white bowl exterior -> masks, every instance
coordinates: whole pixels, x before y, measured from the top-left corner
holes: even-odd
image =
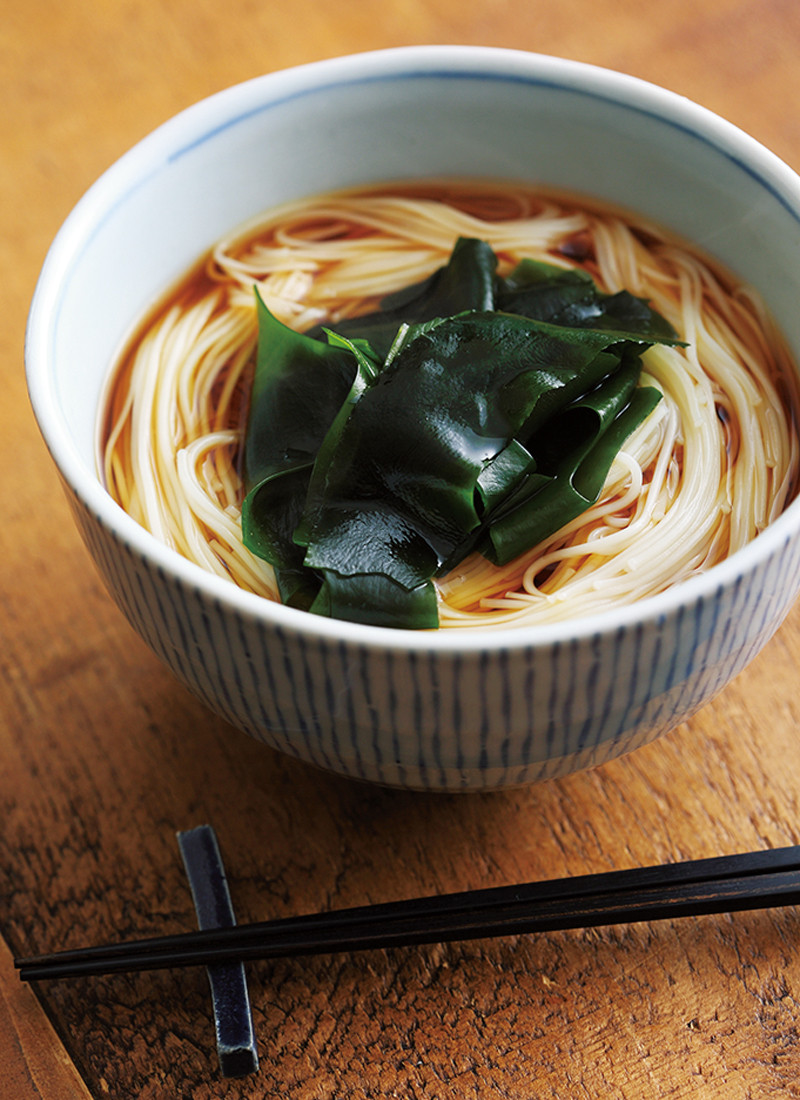
[[[444,649],[427,636],[416,637],[414,646],[371,644],[347,631],[310,634],[299,611],[282,623],[264,621],[257,608],[235,607],[142,556],[69,493],[76,520],[113,597],[138,632],[186,686],[212,710],[271,747],[336,773],[393,786],[422,790],[484,790],[527,784],[598,764],[639,747],[687,719],[725,686],[760,650],[780,624],[800,583],[800,542],[786,538],[752,570],[673,610],[606,628],[602,619],[585,622],[588,629],[537,644],[533,633],[521,644],[503,632],[489,644]]]
[[[402,786],[455,789],[524,783],[592,764],[637,746],[684,720],[723,687],[767,641],[791,606],[800,585],[797,503],[749,548],[674,593],[607,616],[548,629],[418,635],[330,622],[265,603],[204,572],[161,546],[116,507],[102,488],[96,474],[96,412],[108,369],[135,320],[213,242],[264,208],[299,195],[366,182],[432,176],[509,177],[584,192],[635,210],[697,242],[761,290],[800,361],[800,181],[785,165],[740,132],[692,103],[640,81],[579,64],[507,51],[452,47],[399,50],[325,62],[251,81],[198,104],[163,126],[118,162],[78,204],[50,250],[32,306],[26,353],[33,408],[66,486],[82,533],[114,597],[148,643],[210,708],[273,746],[338,772]]]

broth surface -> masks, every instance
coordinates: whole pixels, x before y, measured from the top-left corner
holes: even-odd
[[[432,182],[424,185],[380,187],[325,195],[270,210],[214,248],[145,319],[114,372],[108,395],[101,446],[105,484],[118,503],[158,538],[197,563],[268,599],[279,599],[273,569],[244,546],[241,539],[242,449],[257,340],[254,285],[275,317],[299,332],[375,310],[384,296],[418,282],[443,266],[459,235],[487,241],[498,255],[499,274],[506,275],[524,257],[584,269],[606,294],[624,290],[650,301],[687,343],[687,348],[653,346],[643,353],[643,383],[659,388],[664,398],[615,459],[599,502],[530,552],[499,568],[475,553],[437,583],[441,627],[528,625],[591,613],[654,594],[716,564],[755,537],[794,496],[798,464],[796,374],[779,334],[756,295],[695,250],[637,217],[565,195],[537,192],[510,184]]]

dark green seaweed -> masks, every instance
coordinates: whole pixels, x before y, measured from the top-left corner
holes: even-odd
[[[654,342],[679,343],[671,327],[643,300],[628,294],[603,295],[584,271],[524,260],[506,280],[496,276],[497,258],[483,241],[459,240],[447,265],[425,281],[385,300],[382,310],[301,336],[275,320],[259,297],[259,348],[245,446],[244,541],[250,550],[274,564],[283,601],[319,614],[378,625],[425,630],[439,625],[434,580],[476,549],[501,565],[549,537],[596,502],[619,447],[661,399],[658,390],[639,387],[640,353]]]

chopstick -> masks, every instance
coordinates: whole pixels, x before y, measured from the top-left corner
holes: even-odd
[[[31,981],[348,951],[436,943],[776,907],[800,903],[800,845],[785,848],[502,887],[489,888],[346,909],[224,928],[103,945],[15,959],[22,980]]]

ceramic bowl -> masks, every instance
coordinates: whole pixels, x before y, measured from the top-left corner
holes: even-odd
[[[525,180],[582,192],[640,212],[700,245],[761,290],[800,360],[800,180],[788,167],[740,130],[677,95],[620,74],[552,57],[484,48],[420,47],[341,58],[264,76],[216,94],[167,122],[115,163],[80,201],[51,245],[31,307],[26,352],[29,390],[37,420],[65,486],[81,534],[115,601],[145,641],[210,709],[271,747],[342,775],[405,788],[455,791],[527,784],[600,763],[642,745],[693,715],[754,657],[781,623],[800,588],[800,501],[752,543],[713,569],[656,598],[613,612],[560,625],[503,632],[406,632],[332,621],[269,603],[205,572],[158,543],[115,505],[97,476],[97,406],[110,365],[139,315],[217,239],[264,208],[299,195],[386,179],[460,175]]]

